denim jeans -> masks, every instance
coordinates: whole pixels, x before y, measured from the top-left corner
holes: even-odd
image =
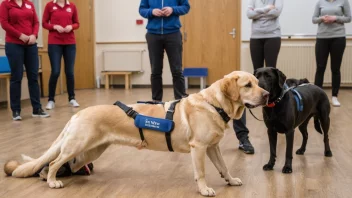
[[[8,59],[11,70],[10,89],[10,99],[11,107],[12,111],[21,111],[21,89],[24,67],[27,75],[30,98],[33,110],[41,109],[40,96],[40,91],[38,81],[39,60],[38,55],[38,51],[37,44],[29,45],[23,45],[11,43],[5,43],[5,52]]]
[[[48,47],[48,52],[50,60],[51,66],[51,74],[49,82],[49,101],[55,101],[54,99],[55,95],[58,77],[60,76],[61,64],[61,60],[63,56],[64,59],[65,70],[66,78],[66,82],[69,100],[70,101],[71,99],[75,99],[74,86],[74,66],[76,54],[76,46],[75,44],[69,45],[63,45],[49,44]]]
[[[247,127],[246,126],[246,110],[244,110],[242,117],[238,120],[233,120],[233,127],[236,134],[237,139],[241,141],[244,139],[248,138],[249,131]]]

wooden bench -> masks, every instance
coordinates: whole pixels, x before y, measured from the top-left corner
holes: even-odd
[[[103,71],[102,74],[105,75],[105,89],[109,89],[110,87],[110,83],[109,78],[115,75],[124,75],[125,79],[125,89],[127,90],[132,88],[131,83],[130,84],[131,78],[130,80],[132,72],[124,72],[108,71]]]
[[[199,78],[200,78],[200,89],[202,89],[206,88],[206,78],[208,75],[208,68],[202,67],[198,67],[200,68],[184,68],[183,73],[185,80],[185,88],[188,89],[188,78],[192,77]]]
[[[6,81],[7,103],[7,107],[10,108],[10,83],[11,73],[0,73],[0,79],[5,79]],[[39,80],[39,85],[41,92],[41,97],[43,97],[43,89],[42,82],[43,84],[42,79],[42,72],[41,68],[38,72]],[[23,76],[26,76],[26,72],[24,70]]]

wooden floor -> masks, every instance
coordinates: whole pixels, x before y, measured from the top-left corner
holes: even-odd
[[[218,197],[257,197],[264,198],[281,197],[285,198],[292,197],[302,198],[307,197],[352,197],[352,90],[341,90],[340,99],[342,108],[332,108],[331,116],[330,145],[334,155],[331,159],[323,157],[323,136],[314,131],[312,121],[309,126],[309,139],[305,156],[294,156],[293,165],[294,172],[289,175],[285,175],[280,172],[284,162],[285,139],[283,135],[279,135],[278,146],[278,159],[274,171],[264,172],[261,167],[267,162],[269,155],[269,147],[264,123],[254,120],[251,115],[247,114],[250,139],[254,146],[256,153],[252,155],[247,155],[238,150],[238,142],[232,129],[227,131],[221,143],[222,154],[232,176],[241,178],[244,184],[240,187],[228,187],[208,158],[206,164],[206,178],[209,186],[215,189]],[[8,198],[19,197],[42,197],[49,198],[63,197],[67,198],[78,197],[121,197],[172,198],[181,197],[185,198],[200,197],[193,179],[193,172],[190,155],[186,154],[146,151],[148,150],[139,151],[134,148],[115,146],[111,146],[98,160],[94,162],[95,168],[94,174],[90,176],[78,176],[62,179],[66,188],[51,190],[46,183],[37,178],[19,179],[5,176],[4,172],[0,172],[0,197]],[[56,107],[51,113],[51,118],[45,119],[37,119],[31,118],[31,108],[28,102],[24,102],[22,113],[24,121],[20,122],[11,121],[11,115],[4,106],[0,110],[0,167],[9,159],[19,159],[22,153],[37,157],[46,150],[61,131],[66,123],[75,112],[79,111],[68,106],[67,95],[61,95],[56,98],[57,102]],[[118,89],[104,90],[84,90],[76,92],[78,102],[81,104],[81,108],[99,104],[113,104],[117,99],[127,103],[133,103],[138,100],[150,100],[150,89],[136,89],[128,90]],[[298,149],[301,142],[301,134],[296,130],[294,150]],[[165,89],[165,100],[170,100],[173,95],[172,89]],[[261,110],[257,109],[253,112],[261,118]],[[46,98],[41,101],[46,106]],[[198,90],[190,90],[194,92]]]

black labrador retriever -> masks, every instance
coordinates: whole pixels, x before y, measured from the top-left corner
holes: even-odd
[[[303,141],[301,147],[295,153],[299,155],[303,155],[306,149],[307,139],[308,139],[307,126],[310,119],[314,116],[314,126],[317,131],[324,134],[325,154],[326,157],[331,157],[332,153],[330,149],[329,142],[328,133],[330,125],[330,105],[329,100],[325,92],[320,88],[312,84],[307,84],[303,86],[298,86],[294,89],[299,92],[302,100],[297,101],[292,90],[287,91],[287,87],[285,83],[286,77],[282,72],[275,68],[268,67],[266,68],[261,68],[256,70],[254,74],[259,79],[259,86],[270,93],[268,105],[263,108],[263,113],[264,121],[268,129],[267,131],[270,145],[270,157],[269,162],[263,166],[264,171],[272,170],[275,164],[277,140],[277,133],[284,133],[286,136],[286,157],[285,164],[282,170],[283,173],[292,173],[292,158],[294,134],[295,127],[298,127],[303,136]],[[296,103],[299,103],[303,104],[303,109],[298,109]],[[297,83],[300,84],[299,80]]]

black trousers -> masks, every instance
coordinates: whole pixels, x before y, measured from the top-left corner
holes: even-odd
[[[151,75],[152,97],[153,100],[162,101],[163,94],[163,90],[162,75],[163,67],[164,49],[166,52],[168,57],[173,80],[174,95],[175,99],[180,99],[188,94],[185,93],[185,85],[184,78],[182,70],[182,53],[183,49],[182,36],[180,31],[175,33],[168,34],[162,35],[146,33],[146,38],[148,45],[149,54],[151,66]]]
[[[278,55],[281,47],[281,40],[280,36],[275,38],[271,38],[255,39],[250,39],[250,49],[251,57],[254,69],[255,70],[259,68],[264,67],[264,62],[265,60],[265,65],[269,67],[276,67]]]
[[[259,68],[264,67],[264,60],[267,67],[276,67],[278,55],[281,47],[281,39],[282,38],[278,37],[276,38],[251,39],[250,42],[250,47],[251,57],[254,69],[255,70]],[[235,131],[236,135],[236,136],[240,141],[246,138],[248,138],[249,131],[247,127],[246,126],[246,110],[245,110],[242,116],[239,120],[233,120],[233,127]]]
[[[331,61],[332,83],[332,96],[337,96],[339,91],[341,80],[341,75],[340,70],[344,52],[346,45],[346,37],[338,37],[340,38],[317,39],[316,44],[316,48],[315,48],[317,68],[315,76],[315,85],[322,87],[324,79],[324,75],[326,68],[329,55],[330,53]]]

